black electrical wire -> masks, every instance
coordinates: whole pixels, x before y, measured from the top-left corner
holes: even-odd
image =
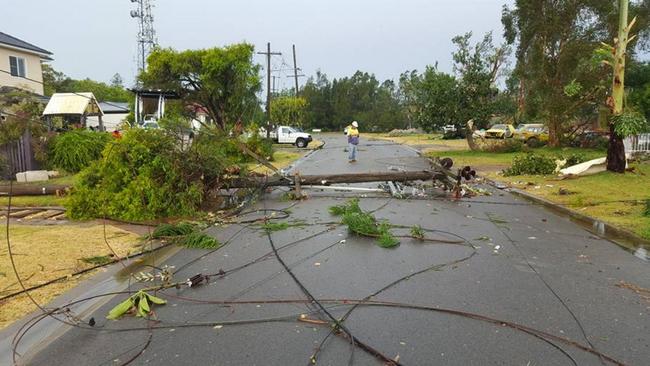
[[[529,268],[534,272],[536,276],[552,294],[561,304],[572,317],[577,325],[582,335],[592,349],[597,350],[587,335],[585,330],[582,324],[575,314],[566,303],[544,278],[539,272],[530,262],[522,250],[511,236],[496,222],[491,219],[490,215],[486,212],[486,216],[518,252]],[[604,365],[605,363],[601,355],[599,358],[600,362]]]

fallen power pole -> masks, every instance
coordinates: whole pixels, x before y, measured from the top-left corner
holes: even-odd
[[[296,180],[292,181],[281,177],[273,176],[266,178],[236,178],[225,181],[230,188],[246,188],[262,186],[292,186],[297,182],[303,186],[310,185],[320,185],[325,186],[333,184],[348,183],[383,182],[389,181],[398,182],[415,181],[420,180],[424,181],[433,179],[445,182],[451,181],[446,173],[437,171],[410,171],[394,172],[378,172],[343,174],[315,175],[306,175],[296,176]]]
[[[12,196],[29,196],[50,195],[65,194],[69,186],[65,185],[61,185],[25,186],[14,185],[11,187],[8,185],[0,185],[0,197],[9,196],[11,191]]]

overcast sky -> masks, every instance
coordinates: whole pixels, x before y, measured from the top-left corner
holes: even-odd
[[[500,18],[502,5],[512,0],[325,0],[317,1],[303,0],[154,0],[154,24],[160,46],[178,49],[189,49],[213,47],[244,41],[254,44],[258,52],[264,50],[267,42],[271,42],[272,50],[282,52],[283,57],[273,57],[274,68],[292,63],[291,45],[296,44],[298,65],[310,77],[319,69],[331,77],[349,76],[357,70],[374,73],[379,79],[396,79],[404,70],[421,69],[438,61],[440,70],[451,71],[452,37],[470,30],[478,37],[492,29],[498,42],[502,37]],[[120,73],[128,86],[132,83],[136,70],[136,21],[129,16],[129,11],[136,7],[128,0],[0,0],[3,4],[0,30],[53,52],[55,68],[74,78],[89,78],[108,82],[114,73]],[[292,87],[286,71],[282,76],[282,87]],[[264,56],[256,56],[256,61],[263,64]]]

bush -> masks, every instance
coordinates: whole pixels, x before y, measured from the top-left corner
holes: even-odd
[[[485,144],[481,148],[482,151],[498,153],[507,153],[520,152],[525,150],[525,146],[523,142],[519,140],[511,139],[506,139],[504,140],[486,140]]]
[[[161,130],[132,129],[126,132],[121,139],[115,140],[106,146],[103,152],[103,159],[91,163],[89,167],[81,172],[77,183],[72,192],[69,203],[69,216],[74,219],[85,219],[105,217],[136,221],[150,220],[167,217],[190,216],[196,213],[207,191],[219,186],[222,173],[226,167],[231,166],[242,154],[228,155],[223,151],[230,146],[225,139],[202,135],[197,137],[191,147],[186,150],[181,150],[173,136]]]
[[[68,172],[76,173],[89,166],[94,161],[100,158],[103,151],[107,143],[111,140],[111,136],[107,133],[82,130],[75,130],[58,135],[52,143],[52,147],[50,165]]]
[[[504,176],[529,175],[546,175],[554,173],[556,168],[556,163],[554,159],[548,156],[532,153],[527,153],[525,154],[517,155],[513,160],[512,166],[503,171]]]
[[[273,143],[271,140],[260,137],[258,133],[253,133],[252,135],[246,142],[247,147],[259,156],[271,161],[273,160]],[[252,158],[247,156],[248,160],[251,160]]]
[[[563,166],[567,167],[582,163],[583,162],[587,161],[586,157],[584,154],[575,152],[576,153],[571,153],[564,155],[557,156],[559,160],[566,160],[566,164]]]

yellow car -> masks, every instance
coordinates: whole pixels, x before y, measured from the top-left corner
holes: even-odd
[[[491,138],[502,139],[509,138],[513,137],[515,129],[511,124],[497,124],[488,129],[485,133],[485,138]]]
[[[536,146],[548,142],[549,138],[548,128],[541,124],[522,124],[517,127],[514,134],[515,138],[522,141],[528,145],[532,146]]]

